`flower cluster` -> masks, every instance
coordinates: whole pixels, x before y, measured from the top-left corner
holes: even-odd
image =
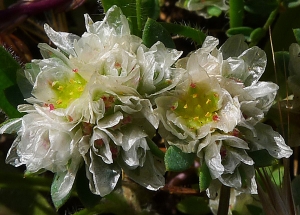
[[[174,145],[187,153],[196,153],[200,160],[201,165],[207,165],[212,179],[211,185],[207,191],[210,197],[214,197],[219,188],[220,183],[244,192],[256,193],[254,162],[247,152],[265,149],[275,158],[289,157],[293,152],[285,143],[283,138],[268,125],[261,123],[262,119],[273,103],[278,87],[275,83],[258,81],[264,71],[266,64],[266,54],[257,47],[248,48],[247,44],[243,41],[243,36],[234,36],[227,40],[219,50],[215,47],[219,44],[216,38],[208,36],[201,48],[192,53],[186,58],[180,59],[175,65],[186,70],[185,78],[172,90],[156,99],[157,108],[155,111],[161,120],[160,133],[169,145]]]
[[[165,168],[161,159],[152,154],[148,145],[148,137],[153,137],[160,121],[153,111],[153,95],[157,95],[175,86],[180,79],[179,69],[170,68],[182,53],[178,51],[166,48],[159,41],[150,48],[145,47],[140,38],[130,34],[129,23],[118,7],[114,6],[107,12],[103,21],[94,23],[89,16],[85,14],[86,31],[81,37],[69,33],[57,32],[45,24],[45,30],[49,38],[59,49],[55,49],[46,44],[39,44],[43,60],[34,60],[26,66],[25,75],[32,86],[31,97],[26,99],[29,104],[19,105],[18,110],[27,114],[22,118],[7,122],[1,129],[0,133],[9,133],[13,130],[17,131],[18,135],[8,154],[7,162],[16,166],[25,164],[28,172],[34,173],[44,170],[49,170],[57,174],[59,181],[57,193],[52,195],[54,201],[62,199],[71,189],[79,166],[84,162],[86,169],[86,174],[90,182],[90,188],[93,193],[103,196],[109,194],[115,187],[120,178],[122,171],[136,182],[149,189],[156,190],[164,185],[164,176]]]
[[[260,122],[273,103],[278,87],[275,83],[258,81],[266,66],[266,54],[257,47],[248,48],[241,36],[231,37],[221,48],[217,49],[218,42],[216,38],[208,36],[202,47],[185,58],[179,59],[181,52],[174,49],[168,49],[159,41],[149,48],[142,44],[141,38],[130,34],[129,23],[118,7],[114,6],[107,12],[103,21],[93,22],[89,16],[85,15],[86,31],[81,37],[69,33],[57,32],[45,24],[45,30],[49,38],[59,49],[55,49],[46,44],[39,44],[43,59],[33,61],[27,65],[24,74],[32,87],[31,96],[25,100],[30,104],[19,105],[18,111],[26,113],[22,118],[8,121],[0,129],[0,133],[10,133],[17,132],[18,135],[9,152],[6,161],[15,166],[26,165],[27,172],[34,173],[49,170],[57,174],[56,192],[51,194],[54,201],[59,201],[68,195],[71,189],[80,165],[84,164],[91,191],[97,195],[105,196],[114,190],[121,176],[121,171],[141,185],[152,190],[157,190],[164,185],[164,163],[150,149],[151,140],[157,129],[168,145],[176,146],[186,153],[196,153],[201,164],[208,166],[212,181],[207,193],[213,198],[221,183],[242,191],[257,192],[254,177],[254,162],[247,152],[265,149],[275,158],[289,157],[292,151],[285,143],[282,137],[269,126]]]

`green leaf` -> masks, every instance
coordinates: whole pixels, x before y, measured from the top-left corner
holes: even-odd
[[[178,147],[174,146],[170,146],[167,150],[165,156],[165,160],[166,170],[178,172],[183,171],[189,168],[194,163],[195,155],[194,153],[185,153],[181,151]]]
[[[85,169],[85,165],[82,165],[78,172],[76,176],[76,181],[75,183],[78,196],[83,205],[87,208],[91,208],[96,206],[98,203],[99,205],[101,198],[102,200],[101,196],[93,194],[90,190],[89,185],[89,181],[86,176]]]
[[[235,35],[240,34],[244,35],[247,40],[251,39],[250,38],[250,36],[253,30],[253,28],[249,27],[234,27],[236,28],[231,28],[226,31],[227,36],[230,36],[228,37]]]
[[[142,27],[144,26],[148,18],[150,18],[156,20],[159,18],[160,11],[159,0],[141,0],[141,13],[142,25],[143,23]]]
[[[165,153],[164,155],[164,151],[163,153],[156,144],[148,137],[147,136],[146,140],[151,152],[153,152],[151,153],[161,159],[164,159]]]
[[[247,152],[249,156],[253,159],[255,168],[256,167],[265,167],[270,166],[277,163],[278,162],[276,158],[272,157],[268,152],[267,150],[263,149],[262,150],[252,151],[253,152],[249,151]]]
[[[208,6],[207,9],[207,13],[211,16],[217,17],[221,15],[222,11],[220,8],[213,6]]]
[[[168,31],[160,24],[154,20],[150,18],[146,22],[142,37],[144,44],[148,47],[150,47],[158,41],[161,41],[166,47],[171,48],[175,48],[175,45]]]
[[[15,85],[16,85],[16,73],[21,67],[17,61],[12,57],[10,53],[8,53],[1,45],[0,47],[0,59],[1,63],[0,70],[0,108],[9,116],[7,117],[13,118],[22,116],[22,114],[18,112],[14,106],[10,104],[4,92],[4,90]]]
[[[16,108],[20,104],[25,103],[24,100],[24,98],[18,86],[19,85],[13,85],[9,87],[4,90],[4,93],[9,103]]]
[[[252,43],[256,43],[265,36],[266,32],[263,28],[257,28],[253,30],[250,35],[250,40]]]
[[[182,213],[192,215],[199,215],[210,214],[211,211],[209,207],[208,206],[208,199],[203,198],[203,197],[192,196],[184,198],[181,202],[180,201],[177,205],[177,209]]]
[[[200,169],[199,176],[199,184],[200,192],[201,192],[207,189],[209,186],[212,180],[209,169],[206,164],[204,161]]]
[[[1,45],[0,47],[0,52],[1,64],[0,71],[2,72],[0,73],[5,75],[6,79],[9,83],[16,84],[16,73],[18,69],[21,69],[21,67],[17,61],[12,57],[10,53],[5,50]]]
[[[22,115],[23,114],[19,113],[15,107],[9,103],[5,95],[3,90],[1,88],[0,91],[0,109],[2,109],[5,114],[10,118],[12,118],[21,117]],[[0,78],[1,80],[1,76],[0,74]],[[0,84],[1,86],[1,82]]]
[[[293,29],[293,32],[295,37],[298,44],[300,44],[300,30],[298,27],[297,29]]]
[[[175,34],[180,35],[185,37],[190,38],[199,45],[202,45],[207,35],[200,30],[193,28],[189,26],[176,24],[172,23],[167,23],[161,22],[163,23],[160,23],[167,31],[173,34]]]

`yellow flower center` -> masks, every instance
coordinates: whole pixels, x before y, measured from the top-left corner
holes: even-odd
[[[204,124],[208,123],[212,121],[218,121],[219,119],[217,112],[219,109],[218,104],[219,100],[219,96],[217,92],[212,91],[208,84],[196,84],[192,83],[189,88],[188,92],[181,97],[171,108],[177,116],[178,116],[186,120],[187,126],[191,129],[197,129],[204,125]]]
[[[80,97],[84,89],[87,82],[77,73],[77,70],[73,70],[75,74],[72,78],[68,79],[53,81],[51,84],[51,86],[56,95],[56,100],[54,104],[55,108],[65,108],[74,100]]]

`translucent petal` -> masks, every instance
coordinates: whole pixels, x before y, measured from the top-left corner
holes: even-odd
[[[244,72],[249,75],[248,76],[244,82],[245,86],[249,86],[255,84],[259,80],[265,69],[267,62],[266,53],[261,49],[255,46],[253,47],[248,49],[242,53],[239,57],[245,61],[245,68]]]
[[[241,181],[241,177],[239,171],[235,171],[234,173],[230,174],[223,174],[219,179],[221,183],[227,186],[236,188],[240,188],[242,185]]]
[[[90,190],[95,194],[102,196],[104,196],[112,192],[117,184],[118,181],[120,177],[121,171],[120,169],[115,163],[111,164],[107,164],[103,162],[102,158],[97,156],[90,150],[88,154],[84,157],[86,165],[86,173],[89,180],[89,182]]]
[[[1,126],[0,129],[0,134],[4,134],[5,133],[9,134],[16,133],[20,130],[22,121],[22,118],[17,118],[19,119],[12,119],[5,122],[1,124],[0,125]]]
[[[145,138],[141,138],[141,139],[136,140],[132,147],[127,151],[123,150],[122,151],[122,157],[124,161],[127,165],[130,168],[134,169],[138,167],[139,166],[143,167],[146,157],[147,150],[149,150],[146,139]]]
[[[257,145],[265,149],[274,157],[279,159],[284,157],[287,158],[291,156],[293,152],[291,148],[285,144],[285,142],[282,136],[278,133],[273,130],[271,126],[262,123],[258,123],[254,126],[257,132],[257,137],[255,137],[249,132],[243,132],[247,141],[250,141],[254,146]]]
[[[248,47],[247,43],[243,42],[245,41],[245,39],[243,35],[236,35],[229,37],[225,42],[220,48],[219,50],[221,51],[223,55],[223,59],[226,60],[231,57],[237,57],[241,55],[244,51],[248,49]]]
[[[21,161],[17,151],[18,150],[17,147],[20,141],[21,141],[21,137],[22,136],[18,135],[12,144],[7,154],[7,156],[5,162],[8,164],[12,165],[16,167],[20,166],[25,163],[21,163],[23,162]]]
[[[138,141],[147,137],[147,134],[141,129],[136,125],[133,125],[129,124],[129,125],[123,128],[122,131],[123,136],[122,143],[121,147],[122,145],[123,150],[127,151]]]
[[[233,148],[231,148],[228,150],[231,154],[231,155],[238,159],[240,161],[248,165],[254,165],[254,162],[251,157],[249,157],[245,150]]]
[[[130,30],[128,22],[126,18],[123,14],[120,8],[116,6],[112,6],[106,13],[106,15],[103,21],[94,23],[88,15],[89,14],[85,14],[86,25],[87,31],[93,33],[97,34],[101,34],[106,33],[102,31],[109,31],[111,27],[111,29],[113,29],[115,34],[118,35],[126,35],[130,34]]]
[[[76,35],[69,33],[61,32],[57,32],[52,29],[48,24],[44,24],[44,29],[47,35],[54,44],[60,49],[66,53],[70,55],[76,56],[73,45],[74,41],[79,39],[80,37]]]
[[[39,64],[40,60],[32,60],[32,62],[27,64],[26,63],[26,67],[24,71],[24,74],[27,79],[31,84],[33,86],[36,80],[36,78],[40,72],[40,69]],[[26,96],[25,98],[27,98]]]
[[[42,55],[44,59],[51,58],[58,58],[64,62],[64,64],[69,65],[67,66],[72,67],[68,58],[68,57],[63,54],[59,49],[55,49],[51,47],[47,44],[43,43],[38,44],[38,46],[40,50],[41,54]]]
[[[213,179],[218,178],[222,175],[224,171],[224,167],[221,162],[220,147],[221,144],[218,144],[214,142],[211,142],[205,149],[205,161],[210,171],[212,178]]]
[[[148,149],[146,156],[145,163],[144,161],[143,167],[136,167],[138,168],[132,170],[131,168],[126,165],[122,159],[119,159],[118,162],[121,167],[124,171],[126,175],[128,175],[131,179],[150,190],[157,190],[165,185],[165,180],[164,175],[165,171],[165,167],[163,161],[156,157],[152,155],[150,151]]]
[[[232,135],[220,134],[216,132],[211,135],[212,140],[210,141],[215,141],[219,140],[223,141],[223,143],[231,147],[243,149],[249,149],[248,144],[247,142],[240,138]]]
[[[61,200],[69,194],[71,190],[74,183],[76,174],[80,165],[82,159],[78,152],[75,152],[70,160],[68,170],[64,172],[57,172],[58,180],[55,181],[57,188],[56,192],[52,193],[51,194],[53,202],[57,202]]]
[[[93,129],[93,133],[91,138],[90,141],[91,149],[95,154],[96,155],[101,157],[105,163],[110,164],[114,163],[113,162],[112,154],[110,149],[110,145],[109,144],[110,140],[104,132],[100,130],[96,128]]]
[[[214,49],[216,48],[219,43],[219,40],[216,38],[211,36],[207,36],[205,39],[205,41],[204,41],[202,46],[200,50],[204,50],[206,52],[210,52]]]

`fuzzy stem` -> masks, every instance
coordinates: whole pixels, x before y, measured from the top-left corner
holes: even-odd
[[[217,215],[228,215],[229,206],[230,194],[230,187],[223,185],[222,184],[221,191],[219,202],[219,206]]]
[[[244,1],[242,0],[229,0],[229,10],[230,24],[230,28],[241,27],[243,25],[244,9]]]

